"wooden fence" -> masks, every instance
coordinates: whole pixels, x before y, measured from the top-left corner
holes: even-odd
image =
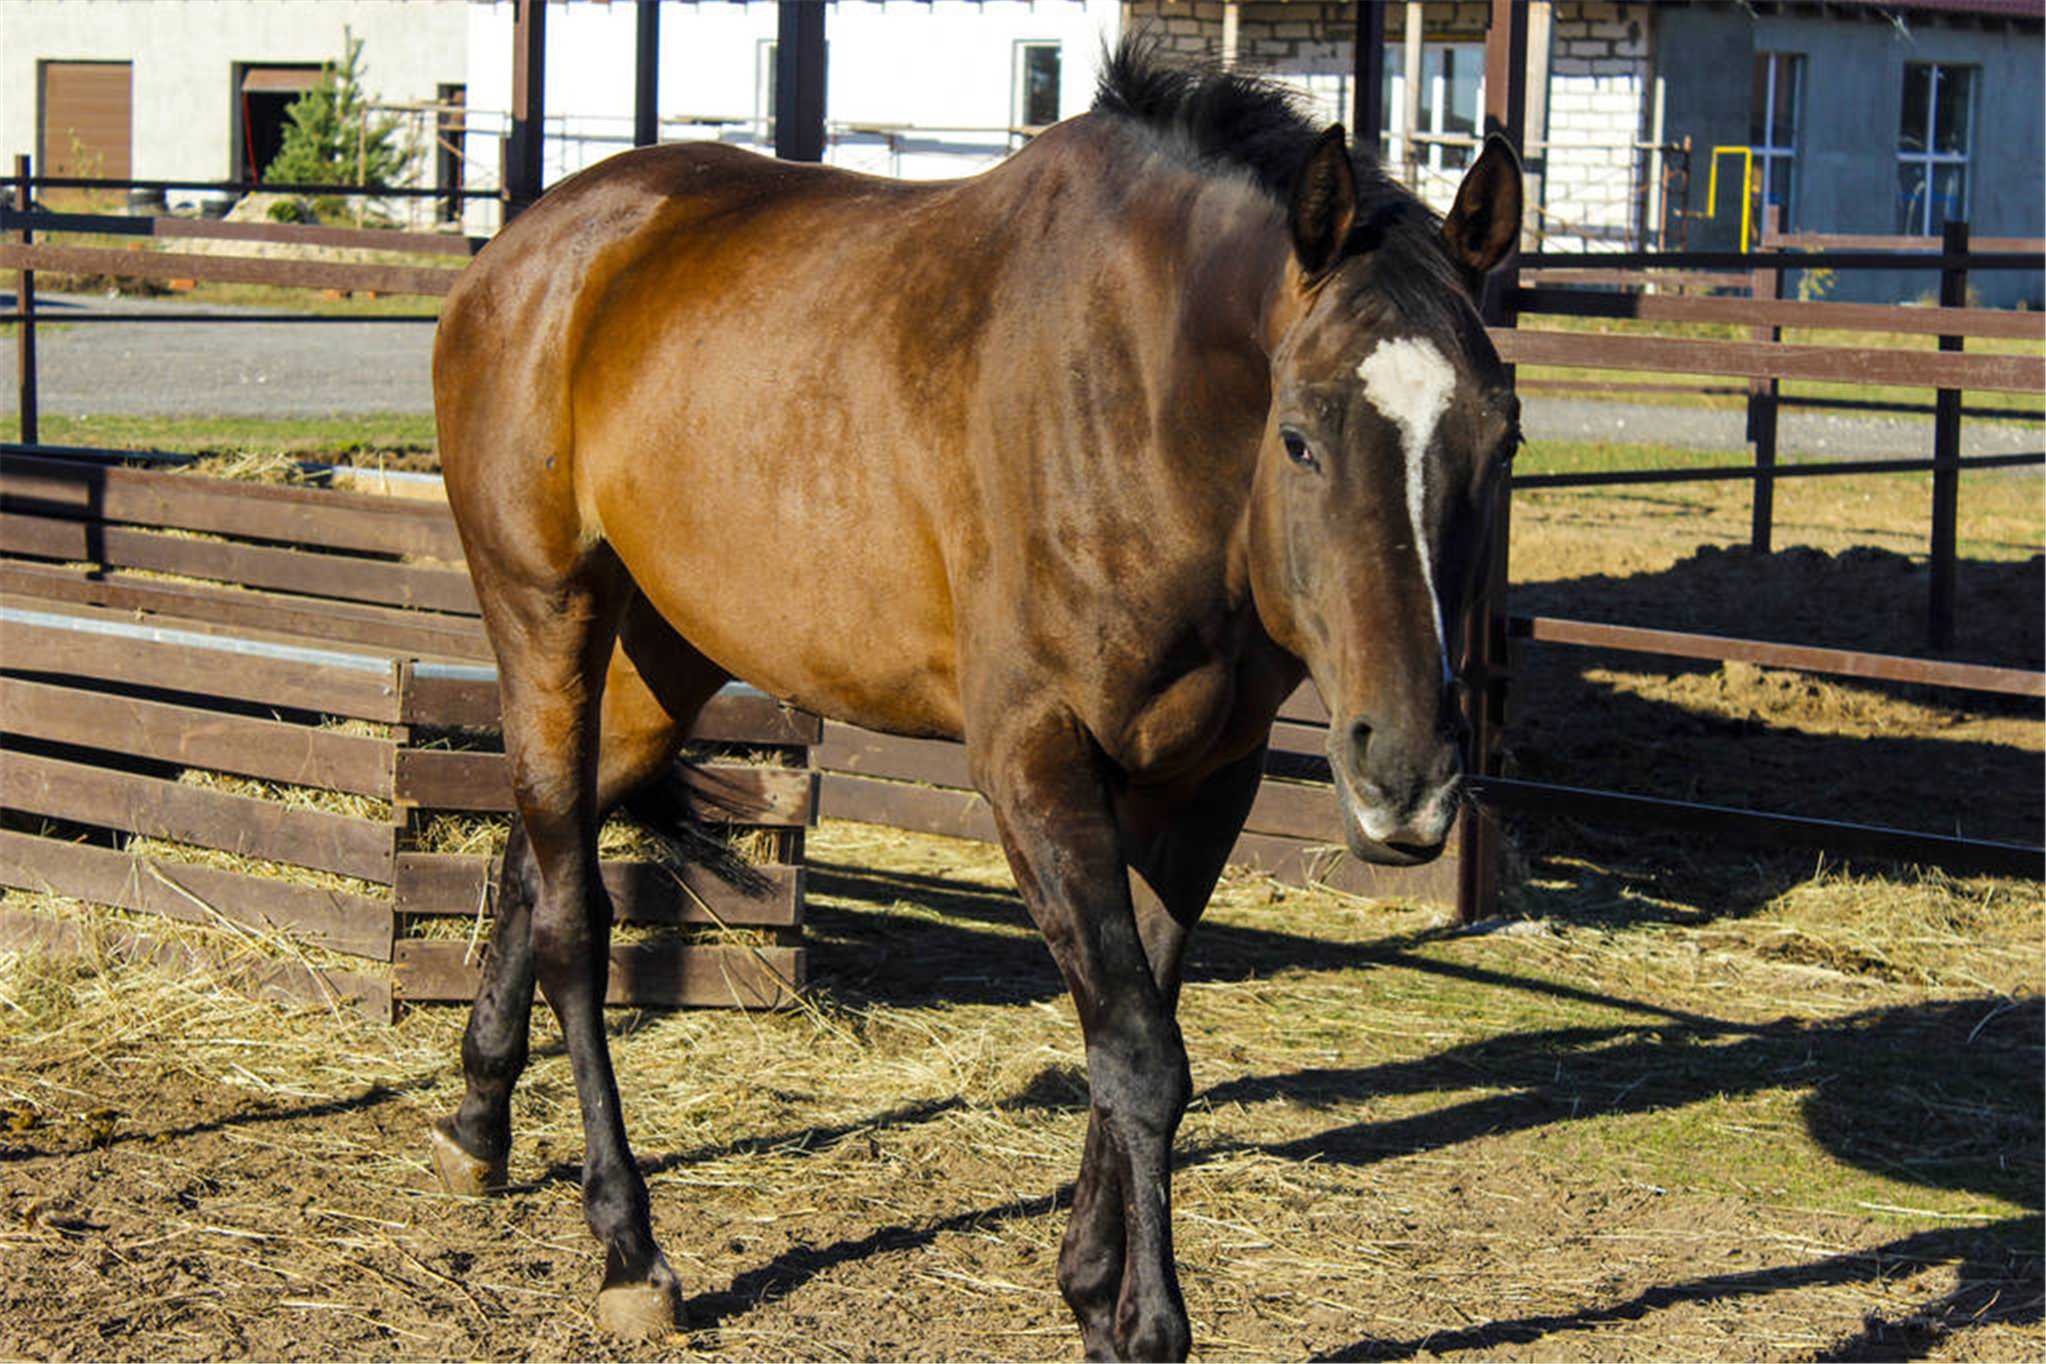
[[[1305,685],[1286,702],[1273,729],[1263,782],[1229,860],[1296,885],[1325,885],[1363,895],[1405,898],[1448,906],[1456,900],[1456,859],[1453,854],[1421,867],[1393,868],[1365,864],[1349,856],[1325,754],[1329,716],[1311,685]],[[814,757],[820,773],[820,815],[990,842],[996,838],[991,810],[972,785],[962,745],[950,741],[902,739],[828,721]]]
[[[452,818],[473,842],[479,818],[509,809],[509,783],[496,741],[497,685],[445,504],[135,468],[98,457],[0,446],[0,792],[0,884],[221,928],[285,952],[268,984],[347,997],[375,1016],[406,1002],[471,996],[492,859],[481,851],[433,851]],[[818,724],[747,688],[729,688],[709,705],[693,732],[685,795],[697,817],[767,846],[767,861],[741,886],[691,866],[678,877],[648,860],[611,860],[603,870],[626,929],[612,954],[612,1000],[635,1004],[784,1004],[805,981],[800,854],[815,800],[806,754]],[[0,920],[0,936],[34,939],[50,930],[19,910]],[[692,941],[702,930],[749,929],[750,943]],[[717,757],[718,746],[744,748],[753,762]],[[195,850],[233,854],[232,866]]]
[[[1757,548],[1768,548],[1774,481],[1786,477],[1932,472],[1926,636],[1935,655],[1951,646],[1959,472],[1965,469],[2046,463],[2046,454],[1967,458],[1961,455],[1962,394],[1968,390],[2046,393],[2046,355],[1965,354],[1966,339],[1992,337],[2046,341],[2046,316],[1964,307],[1968,272],[1985,269],[2040,270],[2043,258],[2025,243],[1995,242],[1996,251],[1970,251],[1965,225],[1952,224],[1936,250],[1829,249],[1526,257],[1533,284],[1507,284],[1504,326],[1493,327],[1494,342],[1509,363],[1739,378],[1749,384],[1753,464],[1714,468],[1514,477],[1513,489],[1721,479],[1754,483],[1753,535]],[[2046,673],[1954,663],[1943,658],[1831,650],[1782,641],[1723,638],[1601,623],[1511,616],[1507,606],[1505,560],[1510,533],[1510,501],[1503,500],[1487,598],[1464,671],[1473,684],[1473,789],[1487,810],[1519,808],[1620,823],[1649,823],[1767,843],[1788,843],[2014,875],[2038,876],[2046,864],[2046,849],[1936,834],[1719,808],[1623,793],[1512,781],[1500,775],[1501,733],[1513,642],[1596,647],[1689,659],[1739,660],[1816,672],[2046,698]],[[1937,393],[1927,459],[1780,464],[1776,458],[1777,385],[1790,379],[1935,388]],[[1784,270],[1935,269],[1942,273],[1941,306],[1927,308],[1781,300],[1773,283]],[[1520,324],[1539,315],[1744,324],[1751,339],[1725,340],[1547,330]],[[1459,910],[1466,918],[1490,913],[1497,902],[1497,830],[1490,816],[1467,823]],[[1939,336],[1938,351],[1898,349],[1876,340],[1853,346],[1793,345],[1781,340],[1785,327]],[[1749,297],[1677,296],[1645,291],[1663,271],[1685,276],[1738,270],[1746,273]],[[1557,282],[1588,271],[1575,288]]]

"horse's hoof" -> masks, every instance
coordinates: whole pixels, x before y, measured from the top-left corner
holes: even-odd
[[[452,1134],[448,1118],[439,1118],[430,1124],[427,1131],[433,1166],[442,1188],[453,1195],[481,1196],[502,1191],[508,1183],[508,1168],[506,1159],[488,1160],[474,1156],[461,1147]]]
[[[680,1284],[665,1263],[660,1263],[646,1281],[604,1287],[598,1295],[596,1314],[598,1326],[608,1335],[635,1340],[658,1338],[681,1331],[684,1317]]]

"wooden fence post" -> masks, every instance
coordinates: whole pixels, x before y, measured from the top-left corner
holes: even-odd
[[[1509,668],[1507,602],[1511,509],[1510,482],[1500,479],[1491,513],[1488,559],[1480,568],[1482,583],[1464,623],[1464,718],[1470,732],[1466,770],[1470,776],[1497,775]],[[1486,132],[1505,136],[1518,154],[1524,142],[1528,24],[1526,7],[1511,0],[1492,0],[1486,55]],[[1495,816],[1466,803],[1459,834],[1457,916],[1466,923],[1498,914],[1503,844]],[[1489,279],[1482,310],[1487,326],[1513,326],[1518,277],[1516,252]]]
[[[1753,443],[1756,474],[1752,503],[1751,546],[1756,554],[1770,553],[1773,522],[1774,467],[1776,463],[1780,381],[1774,378],[1748,380],[1747,437]],[[1781,296],[1781,272],[1771,269],[1757,269],[1751,272],[1751,299],[1776,302]],[[1764,213],[1762,245],[1766,251],[1780,232],[1780,206],[1767,206]],[[1773,343],[1781,340],[1781,328],[1771,325],[1750,328],[1750,339]]]
[[[502,147],[503,221],[508,222],[541,196],[544,178],[544,86],[546,39],[546,0],[517,0],[514,21],[510,131]]]
[[[1959,461],[1961,453],[1961,390],[1942,388],[1936,392],[1933,457],[1928,628],[1929,647],[1936,653],[1948,652],[1953,646],[1955,582],[1957,563],[1957,516]],[[1940,307],[1957,308],[1966,306],[1967,268],[1950,259],[1967,255],[1969,232],[1966,222],[1947,221],[1942,230],[1942,252],[1950,261],[1941,269]],[[1960,335],[1940,335],[1937,348],[1946,353],[1964,349]]]
[[[18,439],[24,446],[38,443],[37,385],[35,339],[34,270],[22,269],[17,272],[16,307],[18,390]],[[33,202],[30,183],[32,166],[31,157],[25,154],[16,156],[13,204],[17,211],[28,212]],[[20,232],[20,242],[26,246],[33,241],[33,232],[25,225]]]

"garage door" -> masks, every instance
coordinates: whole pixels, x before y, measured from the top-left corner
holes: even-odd
[[[132,106],[130,62],[81,62],[47,61],[41,64],[40,117],[40,171],[45,174],[124,178],[131,176]]]

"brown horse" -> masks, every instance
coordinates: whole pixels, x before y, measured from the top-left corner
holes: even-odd
[[[502,1186],[535,978],[562,1023],[583,1111],[585,1216],[608,1253],[598,1321],[630,1335],[673,1329],[681,1293],[654,1240],[601,1025],[610,920],[593,843],[603,812],[667,770],[694,713],[730,677],[827,716],[894,733],[963,738],[1020,889],[1074,997],[1087,1051],[1092,1111],[1058,1274],[1092,1357],[1180,1358],[1190,1343],[1169,1240],[1169,1149],[1191,1087],[1175,1009],[1185,945],[1251,803],[1276,707],[1309,674],[1334,715],[1330,752],[1353,851],[1376,862],[1417,862],[1440,852],[1460,795],[1448,663],[1490,496],[1517,442],[1516,404],[1470,299],[1520,227],[1519,167],[1503,142],[1486,147],[1442,221],[1265,85],[1231,75],[1165,68],[1129,46],[1113,55],[1093,112],[1050,129],[998,168],[966,181],[912,184],[777,162],[716,146],[665,146],[620,155],[562,185],[509,226],[470,267],[442,312],[434,369],[444,474],[498,662],[517,808],[487,965],[463,1047],[466,1099],[431,1132],[440,1177],[460,1192]]]

